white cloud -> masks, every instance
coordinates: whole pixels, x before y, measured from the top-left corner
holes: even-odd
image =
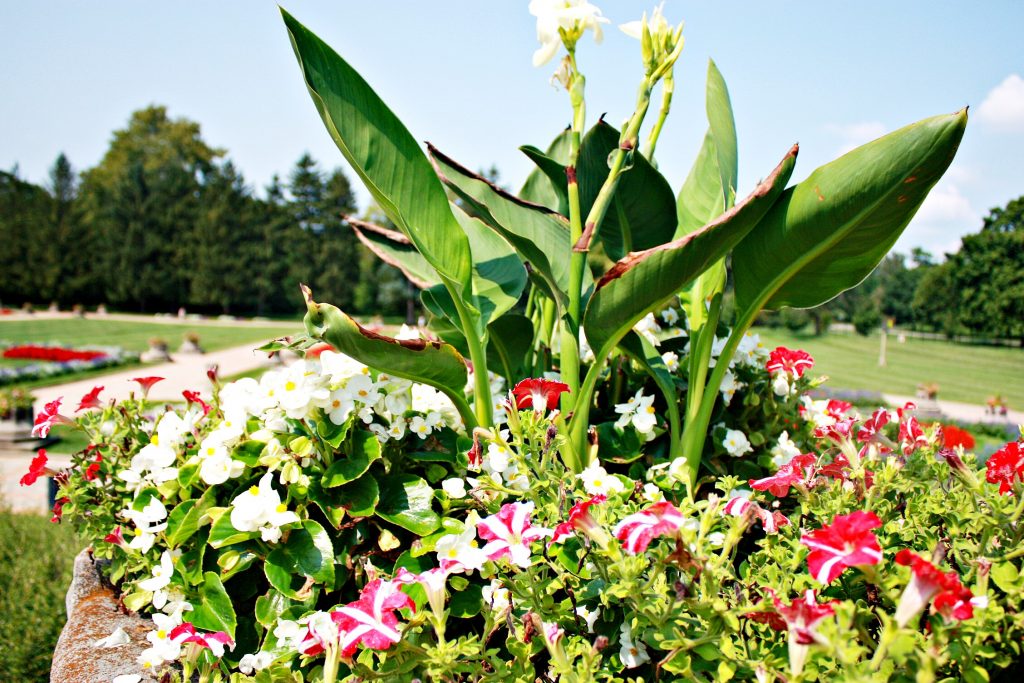
[[[1013,132],[1024,132],[1024,78],[1017,74],[1011,74],[988,93],[985,99],[978,108],[978,115],[980,120],[998,130]]]
[[[886,126],[880,122],[873,121],[848,124],[826,124],[825,129],[836,136],[841,140],[841,145],[836,154],[843,155],[864,144],[884,135],[887,131]]]
[[[963,194],[954,180],[950,178],[951,173],[930,192],[919,210],[893,249],[907,254],[914,247],[922,247],[941,260],[944,253],[958,251],[961,236],[978,230],[980,225],[980,215]]]

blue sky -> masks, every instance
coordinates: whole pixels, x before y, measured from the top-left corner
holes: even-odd
[[[677,70],[677,92],[672,115],[658,146],[659,166],[677,188],[685,176],[704,131],[703,90],[707,59],[713,56],[728,82],[736,114],[740,148],[740,194],[744,194],[775,165],[792,142],[801,142],[796,180],[852,146],[923,117],[971,106],[971,121],[957,159],[899,243],[901,250],[920,245],[936,252],[954,249],[960,235],[977,230],[986,211],[1024,193],[1024,50],[1019,45],[1024,3],[1012,0],[967,3],[950,1],[744,2],[667,0],[664,11],[670,20],[686,19],[686,47]],[[0,168],[18,164],[23,176],[40,183],[60,150],[80,169],[95,164],[131,111],[151,103],[167,104],[172,114],[200,122],[207,142],[225,148],[253,186],[260,189],[276,171],[284,175],[305,149],[327,166],[342,164],[305,91],[275,4],[261,0],[179,2],[0,0],[0,131]],[[285,0],[284,6],[336,48],[377,89],[419,140],[429,140],[470,167],[499,166],[503,182],[517,187],[531,166],[516,149],[521,144],[545,145],[569,120],[567,96],[547,83],[554,64],[537,70],[531,66],[535,27],[524,0],[349,1]],[[629,114],[640,74],[638,43],[611,27],[601,46],[586,37],[578,55],[587,76],[590,122],[604,111],[616,126]],[[594,0],[615,25],[636,18],[653,3],[628,0]]]

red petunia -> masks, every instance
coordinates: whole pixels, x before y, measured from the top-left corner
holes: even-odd
[[[759,519],[766,533],[771,534],[778,533],[779,528],[790,525],[790,521],[779,511],[769,511],[747,498],[737,496],[729,500],[727,504],[722,508],[722,514],[739,517],[743,517],[749,514]]]
[[[53,425],[60,424],[75,425],[74,421],[67,417],[59,413],[62,397],[51,402],[47,403],[42,411],[36,417],[31,435],[34,437],[46,437],[49,433]]]
[[[30,464],[28,472],[20,479],[20,486],[30,486],[34,484],[38,478],[46,473],[47,469],[47,455],[45,449],[40,449],[32,460]]]
[[[76,413],[85,410],[93,408],[101,408],[103,404],[98,398],[99,394],[105,388],[102,386],[96,386],[91,391],[84,395],[75,411]]]
[[[895,560],[897,564],[910,567],[912,571],[910,582],[902,595],[896,611],[896,619],[899,626],[905,626],[931,602],[934,609],[948,619],[964,620],[973,617],[973,595],[962,583],[955,571],[942,572],[931,563],[908,549],[903,549],[897,553]]]
[[[1011,491],[1015,480],[1024,481],[1024,450],[1019,442],[1011,442],[991,455],[986,463],[986,480],[993,484],[999,483],[999,494],[1005,494]]]
[[[943,447],[950,449],[960,446],[969,451],[975,447],[975,440],[971,434],[966,430],[962,429],[955,425],[944,425],[942,429]]]
[[[516,400],[517,409],[521,410],[532,407],[537,413],[557,408],[561,394],[570,391],[567,384],[542,378],[528,378],[521,381],[513,388],[512,392]]]
[[[204,416],[208,415],[212,407],[202,399],[198,391],[186,390],[182,392],[183,396],[190,405],[194,403],[200,405],[203,411]]]
[[[814,438],[829,440],[836,444],[840,444],[850,439],[854,420],[851,418],[839,419],[832,424],[815,428],[813,434]]]
[[[800,350],[791,350],[780,345],[770,353],[765,369],[771,374],[784,373],[795,379],[800,377],[813,366],[814,360],[807,352]]]
[[[801,536],[801,543],[811,549],[807,559],[810,572],[819,583],[828,585],[848,567],[878,564],[882,558],[882,552],[877,538],[872,531],[883,524],[875,513],[859,510],[847,515],[837,515],[830,525]]]
[[[570,510],[567,520],[557,525],[548,546],[562,542],[576,531],[580,531],[590,536],[599,528],[589,511],[590,507],[606,502],[608,497],[603,494],[597,494],[589,499],[577,502]]]
[[[126,544],[121,527],[117,525],[112,532],[104,537],[104,542],[105,542],[124,547]]]
[[[781,466],[777,472],[772,476],[756,480],[752,479],[748,481],[749,485],[757,490],[770,492],[777,497],[784,497],[789,494],[790,487],[809,483],[814,476],[815,470],[816,457],[812,454],[804,454],[793,457],[788,463]]]
[[[151,390],[152,386],[159,382],[164,380],[164,378],[155,376],[148,376],[146,377],[142,377],[134,378],[131,380],[139,384],[142,389],[144,397],[148,396],[149,391]]]

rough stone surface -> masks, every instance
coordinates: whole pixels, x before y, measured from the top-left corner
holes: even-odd
[[[72,582],[66,597],[68,620],[62,632],[55,651],[51,671],[51,683],[108,683],[120,674],[141,674],[143,683],[156,683],[156,679],[145,674],[137,663],[137,657],[148,644],[146,634],[153,628],[152,622],[137,615],[122,613],[113,590],[102,583],[90,552],[87,548],[76,557]],[[120,626],[131,637],[131,643],[113,648],[101,649],[95,648],[95,642],[109,635]]]

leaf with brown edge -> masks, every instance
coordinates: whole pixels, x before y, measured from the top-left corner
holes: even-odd
[[[760,221],[781,194],[793,171],[798,148],[795,144],[775,169],[745,200],[698,230],[671,242],[644,251],[631,253],[616,263],[599,281],[586,309],[584,326],[588,340],[597,353],[598,362],[602,361],[623,336],[646,314],[689,283],[726,254]]]
[[[377,370],[405,379],[430,385],[445,393],[453,402],[470,429],[477,423],[463,395],[468,376],[466,361],[454,347],[443,342],[418,339],[400,340],[368,330],[332,304],[314,302],[310,288],[301,285],[307,308],[304,324],[309,335],[331,344],[337,350]]]
[[[400,270],[407,279],[420,289],[427,289],[442,282],[434,270],[403,233],[349,216],[343,216],[344,220],[349,224],[356,236],[363,245],[384,262]]]

